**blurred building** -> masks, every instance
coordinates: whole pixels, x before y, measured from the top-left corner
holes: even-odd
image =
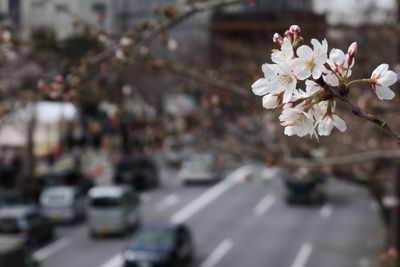
[[[95,27],[99,25],[99,15],[105,15],[105,19],[104,24],[107,29],[115,33],[122,33],[150,14],[150,7],[154,1],[132,0],[53,0],[49,1],[41,0],[24,0],[21,4],[22,22],[25,37],[29,37],[33,30],[40,28],[46,28],[54,30],[57,37],[61,39],[72,35],[79,30],[74,25],[74,21],[81,20],[94,26]],[[162,0],[162,5],[176,2],[172,0]]]
[[[20,8],[21,1],[19,0],[0,0],[0,19],[10,19],[15,25],[19,25],[20,21],[20,13],[21,9]]]

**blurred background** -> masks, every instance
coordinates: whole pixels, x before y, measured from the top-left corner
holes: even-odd
[[[262,110],[261,99],[252,94],[250,85],[262,75],[261,64],[270,61],[270,50],[276,48],[271,39],[275,32],[283,34],[291,24],[298,24],[308,45],[311,38],[328,39],[329,48],[347,49],[354,40],[360,46],[351,78],[368,78],[377,65],[384,63],[400,72],[399,17],[400,4],[394,0],[217,0],[0,0],[0,266],[87,267],[137,266],[142,267],[178,267],[182,266],[219,267],[352,267],[399,266],[397,251],[400,247],[400,212],[398,202],[400,192],[399,145],[379,129],[355,116],[347,107],[338,103],[338,114],[347,122],[348,132],[315,139],[284,136],[278,120],[279,112]],[[396,128],[400,128],[398,96],[392,101],[379,101],[368,87],[354,86],[350,98],[366,112],[384,119]],[[398,84],[392,87],[398,93]]]

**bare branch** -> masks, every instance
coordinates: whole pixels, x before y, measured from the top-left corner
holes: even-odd
[[[326,166],[343,165],[348,165],[352,164],[359,163],[381,159],[396,160],[400,158],[400,150],[375,150],[377,151],[362,152],[348,155],[325,158],[306,159],[308,158],[286,158],[285,161],[286,164],[294,166],[304,166],[308,167],[324,165]]]
[[[347,105],[351,107],[353,114],[357,116],[367,120],[373,124],[377,126],[387,133],[387,134],[396,139],[399,145],[400,145],[400,134],[391,127],[384,121],[371,114],[365,114],[358,106],[351,102],[348,98],[341,95],[333,88],[328,86],[324,87],[328,90],[331,95],[345,103]]]

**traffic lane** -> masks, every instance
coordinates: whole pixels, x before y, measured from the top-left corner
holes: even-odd
[[[207,208],[212,202],[217,200],[219,197],[236,184],[237,177],[240,177],[245,171],[254,169],[248,166],[244,166],[239,168],[228,175],[225,180],[221,181],[221,182],[205,191],[205,192],[171,216],[170,221],[177,222],[175,218],[180,218],[181,221],[183,217],[184,218],[188,218],[195,215],[203,209]],[[122,260],[120,254],[116,254],[105,262],[100,266],[113,266],[111,267],[121,266]],[[184,216],[175,216],[178,214]]]
[[[43,266],[67,266],[71,265],[80,266],[81,261],[87,266],[99,266],[113,256],[122,250],[128,242],[127,238],[120,239],[116,238],[107,238],[92,240],[88,235],[88,229],[86,223],[78,225],[65,226],[58,228],[58,236],[68,239],[68,245],[61,250],[54,253],[44,260]],[[174,195],[182,199],[182,206],[209,188],[207,187],[184,187],[172,179],[166,181],[164,178],[163,186],[151,191],[142,194],[142,203],[141,207],[144,221],[153,220],[157,218],[167,217],[181,206],[171,207],[168,209],[158,209],[158,204],[163,202],[167,198]]]
[[[228,266],[232,267],[251,266],[258,267],[267,264],[271,266],[289,266],[302,243],[313,229],[313,219],[318,216],[318,207],[295,208],[289,207],[284,203],[281,193],[256,183],[242,185],[233,189],[221,198],[219,202],[215,203],[212,208],[193,218],[189,222],[196,236],[198,247],[197,256],[197,266],[201,266],[203,261],[222,240],[228,239],[234,242],[231,250],[217,265],[221,267]],[[255,209],[267,196],[272,196],[275,200],[261,216],[255,213]]]
[[[313,237],[315,252],[310,259],[308,266],[313,267],[321,266],[322,262],[326,267],[349,266],[378,266],[379,256],[384,247],[384,227],[379,212],[374,205],[370,205],[373,201],[366,189],[347,183],[331,181],[329,195],[330,204],[333,206],[332,215],[324,220],[324,224],[321,224]]]
[[[247,184],[237,184],[203,210],[193,216],[186,222],[193,231],[196,247],[196,264],[200,266],[218,245],[226,239],[231,240],[236,244],[235,237],[239,232],[247,232],[252,223],[251,222],[259,219],[259,216],[254,214],[254,209],[268,194],[274,197],[274,193],[267,187],[259,183],[251,183]],[[267,215],[274,207],[273,205],[268,208],[271,210],[264,210]],[[236,249],[234,244],[232,249]],[[221,267],[226,265],[217,265]]]

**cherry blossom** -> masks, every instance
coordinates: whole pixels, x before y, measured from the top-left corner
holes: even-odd
[[[370,81],[372,85],[372,87],[374,91],[380,100],[389,100],[394,98],[395,97],[395,93],[388,87],[392,85],[397,81],[398,78],[396,73],[390,70],[388,70],[388,64],[381,64],[373,71],[371,77]]]
[[[351,86],[356,83],[370,83],[378,97],[381,100],[394,98],[395,94],[389,87],[397,81],[397,74],[389,70],[387,64],[381,64],[373,72],[369,79],[350,80],[351,70],[355,63],[355,58],[358,51],[358,45],[355,41],[348,47],[347,54],[341,50],[336,48],[331,49],[328,58],[328,43],[325,39],[321,42],[315,39],[311,39],[312,48],[303,43],[304,39],[299,34],[301,28],[293,24],[285,33],[283,38],[279,33],[274,34],[273,41],[280,46],[280,50],[273,50],[271,57],[273,64],[266,63],[262,65],[264,76],[253,83],[252,88],[253,93],[262,97],[262,104],[264,108],[269,109],[282,108],[282,112],[279,118],[281,125],[285,127],[284,134],[289,136],[296,135],[302,137],[307,135],[314,136],[318,139],[318,135],[329,136],[335,127],[341,132],[347,131],[346,122],[335,113],[337,99],[342,100],[349,95]],[[300,84],[300,88],[296,87]]]
[[[316,39],[312,39],[311,42],[313,45],[313,49],[306,45],[300,46],[297,50],[297,56],[299,57],[293,60],[293,68],[294,72],[298,78],[298,79],[303,80],[308,78],[312,75],[313,79],[318,79],[322,74],[323,70],[325,70],[324,64],[326,63],[327,57],[327,53],[328,45],[326,40],[323,40],[321,45]]]
[[[289,136],[296,135],[302,137],[308,135],[316,135],[314,127],[314,120],[312,115],[299,109],[295,108],[288,108],[283,110],[283,111],[279,118],[281,122],[281,125],[285,127],[284,134]]]

